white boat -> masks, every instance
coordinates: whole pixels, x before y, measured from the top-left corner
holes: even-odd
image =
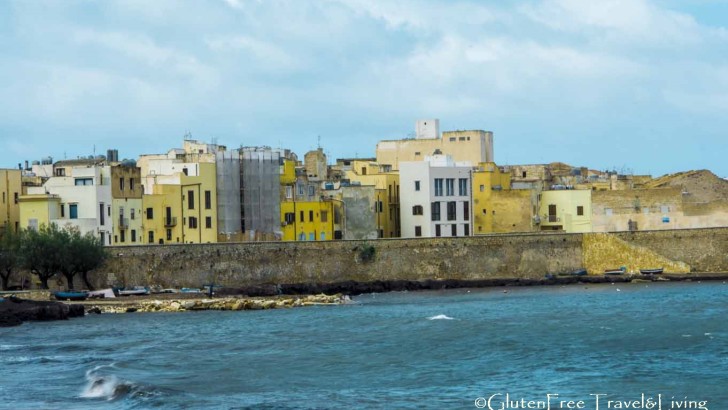
[[[134,296],[147,295],[150,293],[148,289],[144,287],[138,286],[133,287],[135,288],[129,289],[119,290],[118,292],[119,296]]]
[[[116,296],[111,288],[106,289],[93,291],[88,292],[88,298],[115,298]]]

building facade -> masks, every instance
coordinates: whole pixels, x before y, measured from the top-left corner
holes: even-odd
[[[465,163],[455,163],[450,156],[436,155],[417,162],[402,162],[400,171],[401,193],[401,209],[402,237],[408,238],[423,237],[452,237],[472,235],[472,168]]]

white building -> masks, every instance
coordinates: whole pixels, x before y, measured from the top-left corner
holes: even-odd
[[[111,169],[101,160],[71,160],[57,162],[53,167],[53,175],[40,187],[28,187],[28,194],[50,194],[60,196],[60,208],[57,214],[58,218],[49,220],[61,227],[72,226],[78,228],[82,235],[91,232],[101,238],[106,245],[111,245],[113,228],[112,207]]]
[[[425,237],[472,236],[472,197],[471,188],[472,168],[469,163],[455,163],[450,156],[434,155],[422,161],[400,163],[400,204],[402,238]]]

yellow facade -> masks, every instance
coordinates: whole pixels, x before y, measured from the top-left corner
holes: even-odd
[[[542,191],[541,196],[538,217],[539,217],[541,230],[557,230],[570,233],[585,232],[592,232],[592,190],[554,190],[552,191]]]
[[[217,243],[217,201],[215,163],[199,163],[200,171],[199,176],[179,175],[178,183],[155,183],[152,193],[143,195],[143,217],[144,243]]]
[[[126,166],[116,165],[111,167],[111,185],[112,203],[111,218],[113,218],[113,244],[119,246],[145,244],[143,230],[143,202],[142,198],[143,188],[141,182],[140,169],[134,166]]]
[[[400,214],[400,200],[399,202],[400,181],[398,172],[381,172],[381,168],[379,164],[374,162],[354,160],[351,163],[351,170],[346,171],[345,178],[353,182],[357,182],[363,185],[367,185],[374,186],[376,191],[375,212],[377,220],[376,223],[380,238],[391,238],[400,237],[401,233]]]
[[[332,240],[334,237],[335,223],[334,210],[334,201],[317,201],[295,202],[281,202],[281,229],[283,233],[282,240],[287,241],[311,241]]]
[[[19,225],[20,229],[37,229],[43,225],[48,226],[52,220],[58,219],[60,214],[60,197],[48,194],[38,194],[36,195],[23,195],[19,197]]]
[[[22,194],[22,178],[21,171],[16,169],[0,169],[0,189],[2,200],[0,203],[0,229],[4,229],[6,226],[13,230],[18,231],[20,223],[20,213],[19,198]]]
[[[290,185],[296,183],[296,173],[295,169],[296,165],[296,162],[290,159],[284,159],[283,163],[280,167],[280,181],[281,185]]]
[[[500,231],[494,227],[498,226],[497,220],[511,220],[515,218],[509,214],[512,212],[516,213],[519,207],[497,207],[493,197],[495,192],[509,191],[511,183],[511,174],[508,172],[503,172],[497,167],[495,163],[490,162],[488,163],[480,163],[477,168],[473,171],[472,178],[472,186],[474,234],[488,234]]]

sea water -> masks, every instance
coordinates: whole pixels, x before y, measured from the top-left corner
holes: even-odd
[[[657,408],[691,408],[728,409],[728,285],[721,282],[672,284],[664,283],[480,289],[362,295],[354,298],[354,304],[264,311],[108,314],[55,322],[34,322],[0,330],[0,409],[195,409],[488,408],[508,409],[542,405],[552,408],[569,408],[569,400],[587,409],[632,408]]]

